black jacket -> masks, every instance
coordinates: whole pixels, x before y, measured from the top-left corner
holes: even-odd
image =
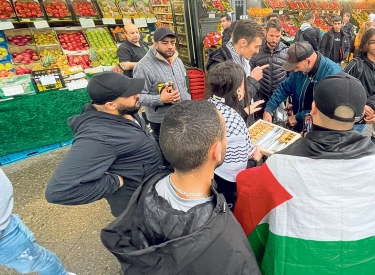
[[[224,30],[222,34],[222,44],[229,42],[231,38],[230,32],[230,28],[229,27],[225,29]]]
[[[58,204],[71,205],[77,205],[90,203],[105,197],[110,205],[113,216],[118,216],[125,210],[133,193],[145,178],[159,169],[162,164],[162,156],[158,145],[148,130],[143,119],[136,114],[135,117],[139,124],[119,116],[97,111],[91,104],[86,104],[82,114],[69,118],[68,122],[74,133],[74,141],[69,151],[56,169],[47,187],[46,194],[47,201]],[[123,176],[124,184],[120,189],[117,175]]]
[[[375,95],[375,63],[368,59],[366,55],[361,57],[357,57],[362,59],[363,61],[363,66],[361,75],[358,77],[359,74],[358,69],[358,64],[355,59],[351,60],[347,66],[345,67],[344,72],[345,72],[359,79],[365,89],[367,93],[367,97],[371,97],[371,96]]]
[[[325,33],[322,39],[320,46],[320,51],[325,57],[330,58],[331,51],[333,50],[334,38],[334,32],[333,27],[332,29]],[[340,30],[341,34],[342,39],[341,39],[342,59],[339,61],[346,59],[350,51],[350,42],[349,38],[346,33],[344,33],[342,29],[341,32]]]
[[[319,44],[321,40],[320,32],[318,28],[309,24],[305,23],[301,26],[301,27],[297,32],[295,38],[295,42],[301,41],[305,41],[309,43],[314,48],[314,52],[319,50]]]
[[[267,64],[271,65],[269,67],[263,70],[263,78],[259,82],[260,84],[260,88],[254,99],[254,100],[258,100],[263,99],[267,102],[273,92],[281,82],[285,79],[287,75],[286,71],[282,69],[283,64],[288,60],[288,53],[287,55],[288,47],[284,43],[280,42],[278,43],[273,52],[271,52],[265,40],[264,40],[258,54],[254,55],[252,59],[250,60],[251,68],[255,68],[257,66],[262,66]]]
[[[206,65],[206,70],[209,71],[213,66],[217,64],[228,60],[232,60],[232,57],[230,52],[225,43],[219,48],[209,54]],[[249,94],[250,98],[254,98],[260,87],[260,85],[258,81],[253,78],[249,76],[246,79],[247,90]]]
[[[156,193],[155,186],[158,181],[167,175],[167,172],[150,177],[134,194],[127,209],[124,213],[101,232],[101,239],[105,247],[120,260],[123,274],[130,275],[150,274],[155,275],[211,275],[226,274],[231,275],[260,274],[253,252],[242,229],[227,206],[223,195],[217,193],[213,187],[214,200],[194,207],[186,212],[173,209],[167,201]]]
[[[349,22],[348,22],[342,26],[342,29],[344,33],[346,33],[350,40],[353,40],[355,37],[355,33],[354,26]]]

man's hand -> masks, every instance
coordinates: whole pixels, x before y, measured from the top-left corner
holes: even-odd
[[[287,120],[290,125],[293,126],[297,124],[296,116],[294,115],[290,116],[289,116]]]
[[[119,180],[119,187],[122,187],[124,183],[124,181],[122,177],[123,176],[118,175],[117,176]]]
[[[269,113],[265,111],[263,115],[263,120],[267,121],[268,122],[272,123],[272,115]]]
[[[369,118],[373,116],[374,114],[374,110],[370,107],[366,105],[365,106],[364,110],[365,112],[365,116]]]
[[[263,155],[260,151],[260,150],[259,146],[255,146],[255,150],[252,155],[251,157],[257,161],[258,162],[260,161],[263,156]]]
[[[251,71],[250,76],[256,80],[257,81],[258,81],[263,78],[263,69],[268,68],[269,66],[269,64],[265,64],[267,65],[259,66],[256,67]]]
[[[247,107],[244,109],[247,114],[252,114],[262,109],[262,107],[257,107],[261,104],[264,103],[264,100],[259,100],[255,102],[249,106],[249,108]]]
[[[161,93],[160,96],[160,100],[165,104],[171,103],[173,104],[180,100],[180,92],[177,90],[173,90],[170,92],[167,91],[167,88],[164,88]]]

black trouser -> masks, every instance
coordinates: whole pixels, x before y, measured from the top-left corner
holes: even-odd
[[[234,207],[236,202],[237,197],[237,193],[236,182],[231,182],[226,180],[215,174],[214,175],[214,179],[217,185],[217,192],[223,194],[225,198],[229,208],[233,211],[234,211]]]

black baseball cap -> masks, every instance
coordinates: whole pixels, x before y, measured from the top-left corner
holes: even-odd
[[[164,37],[169,36],[176,38],[176,35],[168,28],[163,27],[155,30],[154,35],[154,42],[157,42],[163,39]]]
[[[363,115],[367,97],[366,91],[359,80],[346,73],[344,72],[328,76],[322,79],[314,92],[313,96],[317,109],[326,116],[332,119],[344,122],[352,122],[360,120]],[[346,117],[340,117],[335,114],[336,109],[341,106],[348,106],[354,110],[354,116],[350,118]]]
[[[93,103],[101,105],[114,100],[120,97],[128,97],[140,94],[143,89],[145,85],[145,79],[141,78],[129,78],[119,73],[111,72],[103,72],[95,75],[89,82],[87,88],[88,94]]]
[[[289,57],[286,63],[282,66],[283,70],[288,71],[290,71],[294,69],[298,63],[302,61],[311,56],[314,52],[314,50],[312,46],[307,42],[303,41],[304,42],[296,42],[290,46],[287,53],[288,53]]]

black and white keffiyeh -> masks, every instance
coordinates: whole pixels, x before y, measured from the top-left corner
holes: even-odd
[[[226,126],[227,130],[226,135],[228,144],[225,158],[223,164],[215,170],[215,174],[228,181],[235,182],[237,174],[242,170],[246,169],[247,163],[248,158],[252,148],[250,136],[245,122],[241,116],[232,108],[212,98],[211,97],[208,101],[215,104],[216,108],[220,111],[224,118],[226,122]]]

